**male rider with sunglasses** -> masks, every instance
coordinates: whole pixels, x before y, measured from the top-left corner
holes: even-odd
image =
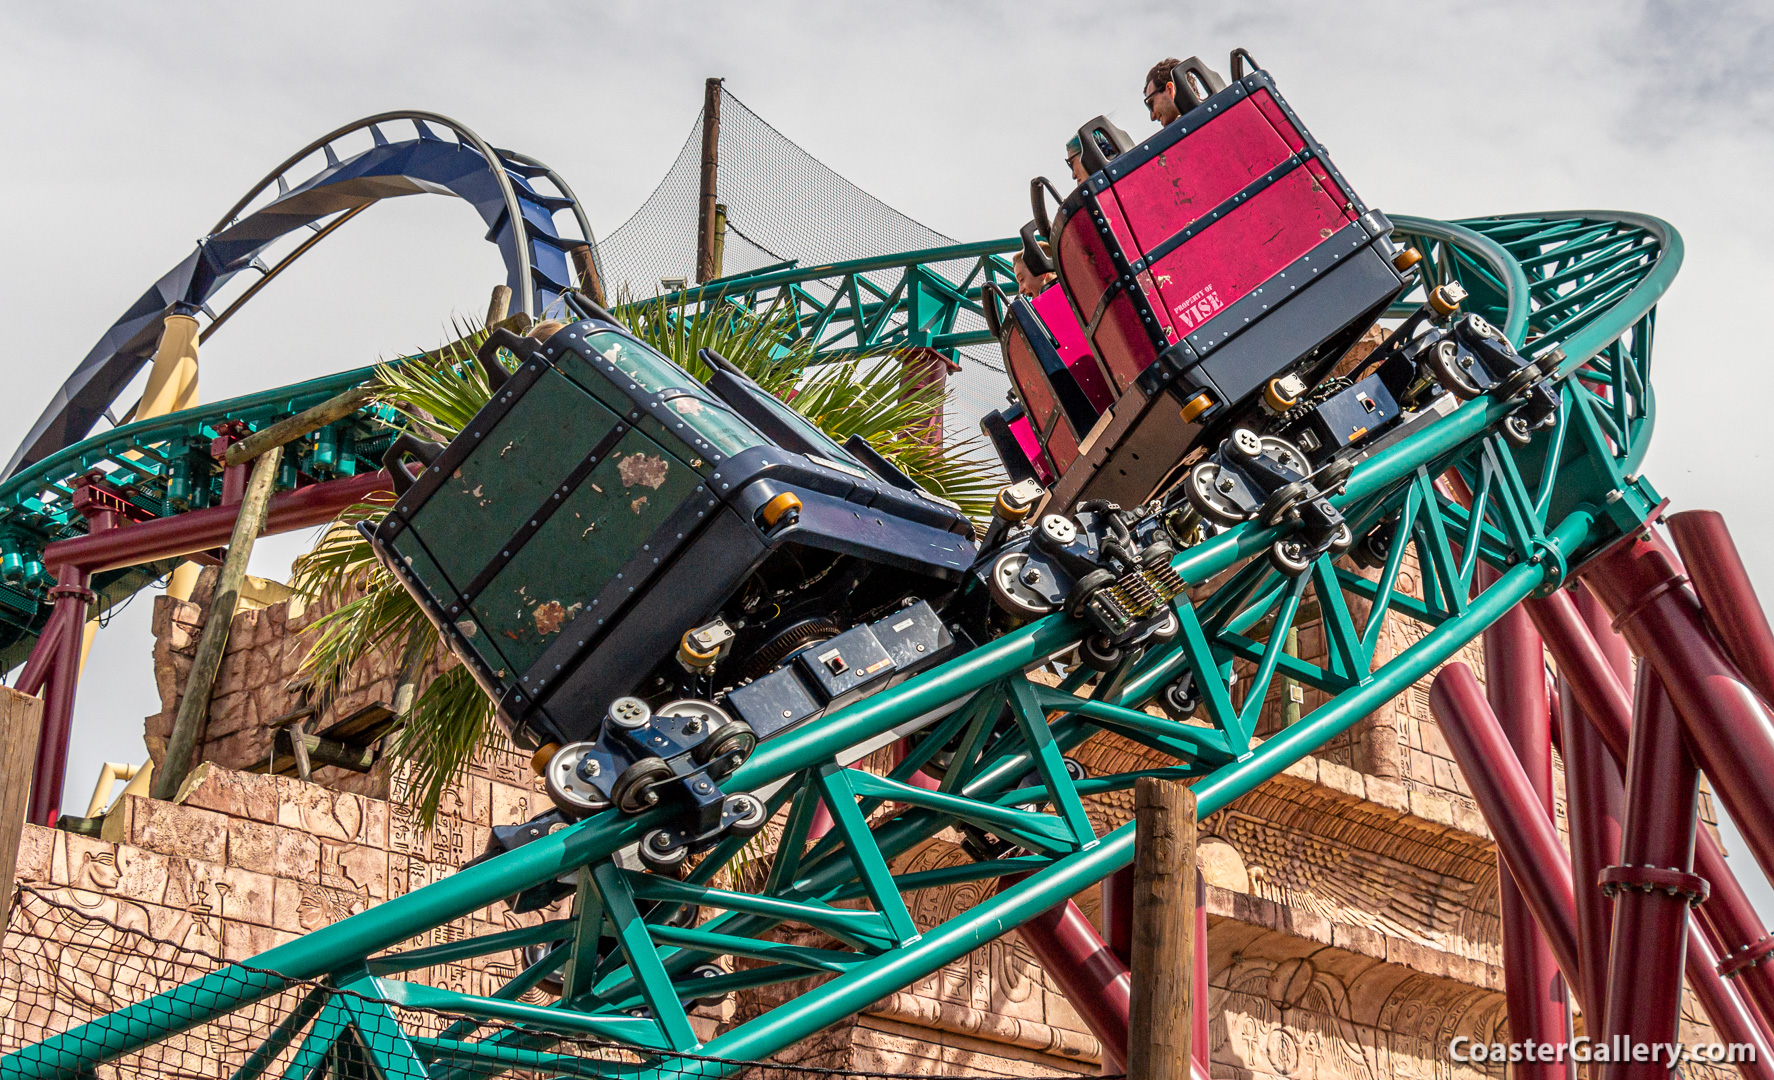
[[[1175,100],[1175,87],[1172,78],[1174,69],[1181,61],[1175,58],[1167,58],[1154,65],[1149,71],[1144,88],[1144,100],[1151,119],[1163,126],[1175,121],[1181,114]]]

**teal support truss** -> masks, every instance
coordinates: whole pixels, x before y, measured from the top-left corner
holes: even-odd
[[[1200,814],[1225,808],[1420,680],[1522,599],[1556,589],[1578,563],[1642,525],[1660,498],[1638,471],[1655,419],[1649,367],[1654,308],[1682,261],[1680,237],[1661,220],[1622,213],[1489,217],[1456,223],[1396,218],[1402,237],[1422,250],[1428,281],[1459,280],[1476,308],[1533,356],[1560,349],[1558,422],[1519,447],[1499,432],[1509,404],[1477,398],[1363,461],[1336,502],[1359,534],[1387,518],[1398,523],[1385,565],[1365,575],[1324,557],[1299,579],[1278,577],[1263,555],[1284,529],[1248,524],[1178,553],[1173,568],[1193,588],[1176,603],[1182,632],[1091,683],[1076,674],[1054,688],[1025,678],[1078,644],[1082,624],[1057,615],[1003,636],[902,685],[763,743],[726,786],[760,793],[786,818],[784,842],[722,886],[716,876],[744,855],[742,842],[723,842],[680,881],[623,867],[617,854],[666,817],[605,812],[253,958],[139,1002],[0,1059],[0,1077],[71,1077],[274,995],[291,1004],[238,1074],[299,1076],[348,1047],[382,1076],[468,1076],[508,1069],[639,1078],[728,1075],[914,983],[1131,863],[1133,825],[1098,835],[1083,801],[1153,774],[1193,780]],[[864,342],[920,283],[927,252],[822,272],[843,284],[806,302],[809,330],[841,349],[834,327]],[[529,887],[564,877],[578,884],[572,918],[413,952],[389,952],[410,939]],[[553,946],[498,994],[475,997],[400,979],[416,967],[539,943]],[[825,980],[704,1044],[687,1020],[686,1001],[814,975]],[[957,824],[1012,841],[1014,854],[896,876],[894,857]],[[1014,876],[1021,880],[936,926],[916,926],[902,897],[919,889]],[[1162,765],[1113,775],[1072,776],[1062,756],[1101,731],[1144,745]],[[1259,740],[1258,710],[1277,677],[1323,692],[1323,704]],[[1183,671],[1193,671],[1204,705],[1190,722],[1150,714],[1140,707]],[[966,297],[949,296],[930,309],[913,300],[899,333],[939,348],[956,343],[941,304],[960,310]],[[869,749],[922,733],[885,778],[843,768]],[[1309,601],[1325,629],[1322,657],[1294,656],[1283,646]],[[811,272],[786,270],[749,276],[745,297],[805,286]],[[1423,634],[1395,656],[1378,651],[1385,618],[1415,621]],[[563,999],[549,1006],[515,999],[552,972],[563,975]],[[786,944],[770,933],[787,922],[818,929],[829,945]],[[953,751],[935,792],[910,780],[943,747]],[[1452,469],[1473,493],[1470,509],[1437,482]],[[903,270],[899,287],[861,284],[869,268]],[[415,1029],[413,1009],[443,1009],[454,1023]],[[823,804],[835,826],[809,847],[809,822]],[[1421,590],[1399,589],[1405,557],[1415,557]],[[688,904],[717,914],[690,928],[674,917]],[[748,961],[714,978],[694,969],[726,957]],[[586,1056],[586,1039],[627,1047],[626,1055]],[[983,260],[1000,248],[989,244],[935,254]],[[1480,591],[1480,562],[1496,572]]]
[[[1015,294],[1015,281],[1008,255],[1020,249],[1020,240],[1013,238],[936,248],[810,267],[778,266],[727,277],[662,297],[660,302],[694,317],[713,311],[737,309],[752,313],[774,312],[786,320],[795,335],[814,343],[816,355],[829,359],[907,348],[929,348],[958,363],[962,347],[996,344],[985,328],[981,289],[991,283],[1007,295]]]

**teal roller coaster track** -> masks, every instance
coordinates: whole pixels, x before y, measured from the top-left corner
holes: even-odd
[[[1490,217],[1456,222],[1397,217],[1401,238],[1425,254],[1426,282],[1459,281],[1476,309],[1532,356],[1560,349],[1558,421],[1521,447],[1500,434],[1507,404],[1481,397],[1363,461],[1336,502],[1358,533],[1390,516],[1401,538],[1377,572],[1365,575],[1323,556],[1300,578],[1281,577],[1263,556],[1282,530],[1251,523],[1180,552],[1172,565],[1192,589],[1175,604],[1183,630],[1172,643],[1133,653],[1093,684],[1076,675],[1056,689],[1024,676],[1079,643],[1082,624],[1058,614],[991,642],[912,681],[764,744],[728,784],[764,794],[788,824],[765,872],[714,885],[743,847],[726,840],[681,881],[627,868],[618,855],[665,815],[605,812],[277,948],[115,1011],[0,1059],[0,1077],[74,1077],[267,998],[284,1013],[234,1075],[307,1076],[347,1039],[384,1075],[440,1076],[525,1067],[559,1075],[714,1076],[778,1051],[959,958],[1130,864],[1133,826],[1098,835],[1084,801],[1151,775],[1191,779],[1203,816],[1267,781],[1435,669],[1521,600],[1554,591],[1584,559],[1640,529],[1661,500],[1640,469],[1655,418],[1650,366],[1655,307],[1682,262],[1681,238],[1664,221],[1632,214],[1587,211]],[[720,303],[791,300],[809,332],[835,350],[892,341],[955,349],[973,339],[952,329],[1014,244],[993,242],[837,266],[772,271],[724,281]],[[177,513],[184,450],[232,420],[259,429],[362,379],[352,373],[115,429],[49,456],[0,486],[0,529],[28,565],[31,545],[82,531],[68,500],[77,477],[104,468],[152,513]],[[578,884],[571,916],[538,927],[397,953],[401,943],[523,890],[565,876]],[[370,470],[386,434],[378,416],[365,411],[304,442],[285,480]],[[469,996],[400,978],[416,968],[541,943],[549,948],[496,995]],[[693,1032],[686,1001],[816,975],[826,980],[705,1043]],[[1014,839],[1027,854],[896,875],[894,857],[961,822]],[[1062,755],[1102,731],[1123,735],[1169,763],[1112,775],[1071,776]],[[981,903],[935,926],[915,925],[903,897],[922,888],[1018,877]],[[1322,692],[1323,704],[1260,740],[1256,723],[1270,683],[1281,676]],[[1175,722],[1140,708],[1183,669],[1195,671],[1207,724]],[[924,728],[929,736],[885,777],[845,768],[860,751]],[[17,648],[40,623],[38,580],[26,573],[3,596]],[[1291,655],[1283,644],[1307,604],[1322,618],[1327,652],[1318,660]],[[623,1062],[582,1059],[549,1048],[577,1036],[629,1047]],[[785,922],[812,926],[843,945],[828,950],[785,945],[770,934]],[[960,745],[937,791],[909,782],[938,746]],[[398,1017],[409,1009],[440,1009],[462,1019],[437,1035],[407,1029]],[[1388,657],[1377,646],[1389,617],[1420,625],[1414,645]],[[558,1004],[532,1006],[516,999],[547,976],[563,980]],[[725,956],[758,962],[710,979],[695,968]],[[810,848],[804,838],[820,805],[836,824]],[[688,928],[673,917],[685,904],[721,914]],[[1469,505],[1436,482],[1451,470],[1471,489]],[[1420,591],[1400,587],[1407,553],[1417,561]],[[926,268],[973,259],[962,281]]]

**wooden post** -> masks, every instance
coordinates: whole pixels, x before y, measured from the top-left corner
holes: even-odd
[[[591,245],[581,244],[570,249],[569,254],[579,280],[578,290],[599,307],[606,307],[606,297]]]
[[[701,283],[713,279],[715,263],[715,215],[718,163],[718,147],[722,78],[708,78],[705,84],[705,105],[703,116],[700,187],[698,210],[698,241],[695,274],[696,283]]]
[[[30,786],[21,775],[14,774],[14,780],[0,786],[0,927],[8,921],[18,854],[29,802]],[[0,753],[6,762],[27,763],[35,761],[43,713],[43,699],[0,687]]]
[[[714,207],[714,225],[713,250],[708,280],[715,280],[724,276],[723,262],[724,258],[724,248],[727,231],[727,207],[725,203],[717,202]]]
[[[265,523],[282,454],[281,446],[269,449],[257,459],[231,537],[214,596],[167,745],[164,761],[153,780],[154,797],[168,801],[176,796],[192,765],[198,738],[204,728],[215,680],[220,668],[252,548]]]
[[[1133,926],[1128,1074],[1130,1080],[1190,1080],[1193,1030],[1194,943],[1196,876],[1196,801],[1193,792],[1180,782],[1142,777],[1136,784],[1136,846],[1134,868]]]
[[[371,392],[367,387],[359,386],[341,393],[309,409],[276,422],[229,446],[224,455],[224,465],[235,466],[254,460],[272,448],[285,445],[351,415],[371,400]]]
[[[508,317],[512,292],[508,286],[501,284],[494,287],[491,294],[489,305],[484,324],[489,331],[504,321]]]

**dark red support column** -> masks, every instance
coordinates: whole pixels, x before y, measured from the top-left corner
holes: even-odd
[[[1710,832],[1702,827],[1697,836],[1695,870],[1712,888],[1709,896],[1696,913],[1722,976],[1732,981],[1755,1013],[1764,1035],[1774,1042],[1774,985],[1774,936],[1770,936],[1737,879],[1728,866],[1722,851]]]
[[[1618,766],[1571,693],[1567,679],[1560,678],[1563,717],[1562,750],[1564,756],[1570,848],[1572,861],[1578,952],[1583,981],[1578,997],[1585,1003],[1585,1028],[1592,1038],[1599,1035],[1605,1010],[1607,977],[1613,918],[1612,900],[1601,892],[1597,877],[1603,869],[1618,862],[1621,824],[1624,814],[1624,789]]]
[[[1698,773],[1684,745],[1681,721],[1654,671],[1640,671],[1632,743],[1626,771],[1627,816],[1623,826],[1620,864],[1602,871],[1603,886],[1614,890],[1615,919],[1603,1037],[1626,1036],[1636,1042],[1655,1044],[1677,1040],[1689,907],[1705,895],[1705,882],[1691,872],[1697,811]],[[1598,1075],[1604,1080],[1665,1080],[1668,1063],[1635,1061],[1604,1064]]]
[[[81,651],[86,615],[95,597],[90,587],[90,574],[71,565],[58,568],[58,584],[49,591],[54,600],[53,635],[41,637],[35,650],[50,649],[42,676],[41,694],[44,704],[38,754],[34,768],[28,814],[28,821],[45,826],[53,825],[59,809],[64,784],[74,702],[80,670]]]
[[[1774,714],[1731,664],[1709,629],[1697,598],[1687,586],[1673,554],[1650,527],[1600,554],[1578,572],[1580,577],[1607,609],[1634,652],[1653,667],[1680,716],[1689,752],[1704,772],[1765,873],[1774,873],[1774,783]]]
[[[1604,613],[1594,609],[1594,600],[1586,597],[1583,612],[1563,591],[1548,598],[1525,603],[1579,705],[1619,766],[1627,760],[1632,708],[1611,659],[1622,639],[1608,626]],[[1695,867],[1712,886],[1711,894],[1699,910],[1700,921],[1714,953],[1720,957],[1720,973],[1734,980],[1771,1042],[1774,1037],[1774,942],[1743,892],[1710,831],[1701,830],[1697,833]]]
[[[1575,892],[1579,955],[1584,981],[1582,999],[1587,1002],[1586,1027],[1592,1037],[1600,1034],[1605,1008],[1614,905],[1598,885],[1599,872],[1619,861],[1621,829],[1624,816],[1624,786],[1620,764],[1613,756],[1595,720],[1580,705],[1568,679],[1561,674],[1562,749],[1565,767],[1569,834]],[[1576,609],[1621,685],[1629,685],[1632,675],[1631,655],[1624,642],[1608,626],[1607,616],[1593,597],[1579,587],[1575,596]]]
[[[1131,978],[1128,966],[1116,957],[1073,901],[1068,900],[1018,927],[1019,936],[1103,1046],[1105,1072],[1126,1070]],[[1024,875],[1001,879],[999,891],[1015,885]]]
[[[1017,932],[1103,1046],[1105,1072],[1121,1072],[1126,1068],[1131,982],[1129,968],[1112,951],[1074,902],[1068,901],[1023,924]],[[1205,963],[1200,958],[1205,952],[1204,911],[1199,905],[1196,916],[1197,942],[1195,1032],[1198,1046],[1206,1047]],[[1192,1080],[1210,1080],[1205,1050],[1192,1056]],[[1000,881],[1000,892],[1021,880],[1021,875]]]
[[[1747,1044],[1754,1049],[1751,1061],[1739,1063],[1740,1075],[1751,1080],[1774,1080],[1774,1044],[1733,986],[1717,973],[1718,960],[1707,938],[1691,920],[1688,930],[1685,968],[1689,985],[1712,1023],[1719,1041],[1729,1044]]]
[[[1761,606],[1740,555],[1720,513],[1702,510],[1678,513],[1664,519],[1692,585],[1709,618],[1709,622],[1740,672],[1767,702],[1774,702],[1774,633]]]
[[[1484,634],[1487,697],[1536,801],[1538,813],[1550,827],[1553,818],[1553,800],[1550,716],[1543,645],[1526,612],[1518,606],[1499,618]],[[1499,853],[1499,903],[1504,974],[1511,1039],[1517,1043],[1561,1044],[1568,1035],[1566,991],[1557,963],[1512,872]],[[1518,1079],[1562,1080],[1566,1068],[1561,1062],[1520,1062],[1515,1074]]]
[[[1132,936],[1133,869],[1131,864],[1115,872],[1100,883],[1104,935],[1110,949],[1124,965],[1131,965]]]
[[[1570,985],[1581,986],[1574,926],[1574,902],[1569,858],[1475,677],[1463,663],[1445,666],[1433,681],[1430,703],[1445,736],[1496,839],[1499,850]],[[1563,1041],[1562,1030],[1554,1041]]]
[[[105,486],[102,476],[95,474],[76,487],[75,504],[88,519],[88,535],[47,544],[42,559],[57,576],[58,584],[49,592],[56,605],[17,683],[19,691],[44,696],[43,730],[34,767],[28,820],[41,825],[52,824],[61,798],[86,618],[94,597],[89,584],[94,573],[207,550],[228,542],[238,511],[237,505],[218,506],[169,517],[129,523],[130,505]],[[308,486],[273,498],[264,536],[334,521],[345,508],[391,489],[386,471]]]

